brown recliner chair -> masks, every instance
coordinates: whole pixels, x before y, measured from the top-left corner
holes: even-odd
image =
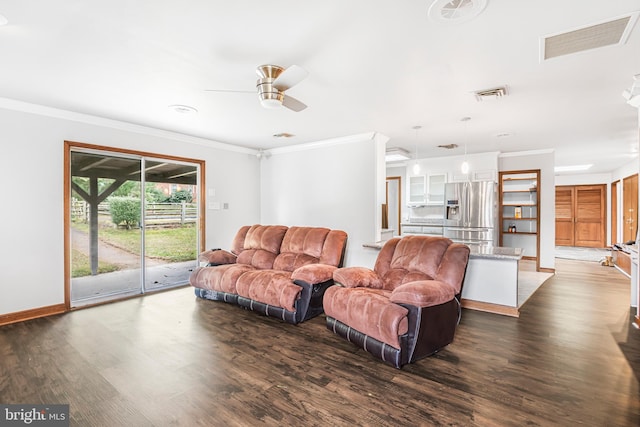
[[[373,270],[362,267],[350,267],[337,269],[332,275],[337,286],[330,287],[325,293],[323,303],[328,329],[362,348],[376,357],[398,368],[435,353],[452,342],[461,313],[460,298],[470,250],[466,245],[454,243],[449,238],[426,236],[408,236],[389,240],[380,251]]]

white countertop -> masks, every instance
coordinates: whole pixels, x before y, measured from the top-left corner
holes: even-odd
[[[475,245],[470,245],[470,258],[486,258],[491,259],[520,260],[523,256],[524,252],[522,248],[502,247],[491,247]],[[381,249],[387,241],[377,241],[379,242],[364,243],[362,247],[377,249]]]
[[[470,254],[470,258],[481,258],[504,259],[520,260],[523,256],[524,252],[522,248],[502,247],[491,247],[475,245],[470,246],[471,251]]]

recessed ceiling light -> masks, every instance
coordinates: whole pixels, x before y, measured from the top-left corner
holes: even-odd
[[[198,110],[191,106],[175,104],[176,105],[170,105],[169,108],[170,108],[175,112],[182,114],[193,114],[198,112]]]
[[[0,26],[2,26],[8,24],[8,20],[4,15],[0,14]]]
[[[583,171],[587,170],[592,167],[592,164],[585,164],[581,165],[561,166],[556,166],[554,169],[555,172],[568,172]]]
[[[285,132],[280,132],[282,133],[277,133],[272,135],[273,137],[278,138],[290,138],[296,136],[293,134]]]

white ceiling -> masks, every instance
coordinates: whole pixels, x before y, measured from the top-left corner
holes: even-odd
[[[442,24],[429,19],[426,13],[433,0],[331,0],[315,1],[277,0],[267,1],[247,0],[109,0],[0,0],[0,12],[9,22],[0,28],[0,97],[135,123],[246,147],[265,149],[375,131],[390,137],[389,146],[399,146],[425,157],[463,154],[465,142],[469,153],[496,151],[507,152],[554,148],[558,165],[595,163],[589,173],[607,172],[632,161],[638,145],[638,111],[627,104],[621,94],[640,72],[640,24],[636,24],[626,43],[540,61],[540,37],[579,28],[640,10],[640,0],[489,0],[482,14],[470,22]],[[286,93],[310,106],[302,112],[263,109],[254,94],[209,92],[205,89],[255,90],[255,67],[266,62],[286,67],[296,63],[310,73],[306,79]],[[477,102],[471,91],[506,85],[510,95],[498,100]],[[177,113],[167,106],[174,104],[190,105],[199,111],[192,115]],[[277,139],[271,135],[282,131],[297,135],[291,139]],[[456,150],[442,150],[437,144],[459,143]],[[460,118],[472,117],[465,125]]]

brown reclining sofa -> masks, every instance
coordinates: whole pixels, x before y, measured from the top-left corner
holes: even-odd
[[[190,283],[195,289],[195,294],[201,298],[235,304],[268,316],[277,317],[289,323],[296,324],[323,313],[322,301],[325,290],[333,284],[333,271],[342,266],[347,239],[347,235],[344,231],[318,227],[288,227],[280,225],[253,225],[240,228],[233,241],[230,251],[216,249],[203,252],[198,258],[201,266],[195,269],[190,276]]]
[[[460,299],[470,251],[468,246],[453,242],[448,238],[416,235],[392,239],[386,242],[378,256],[373,270],[363,267],[348,267],[335,270],[333,277],[336,285],[327,290],[324,296],[324,308],[328,329],[382,360],[397,368],[435,353],[452,342],[461,314]]]

